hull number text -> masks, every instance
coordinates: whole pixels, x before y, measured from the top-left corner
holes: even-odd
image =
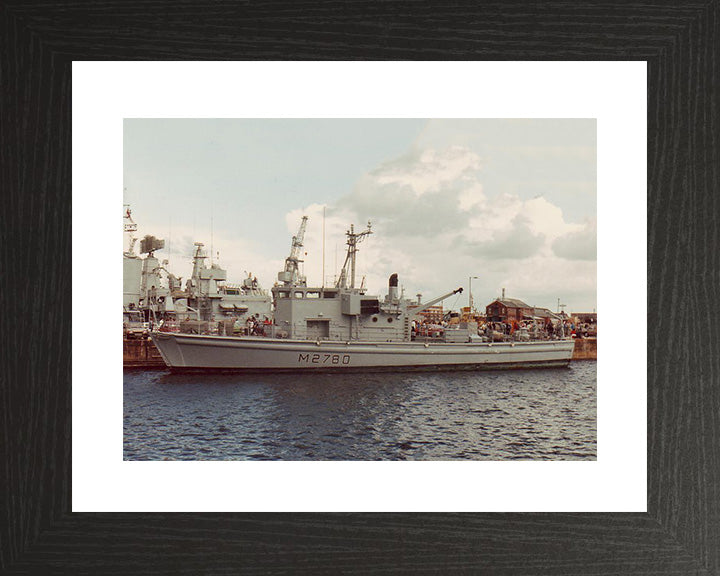
[[[298,363],[326,364],[335,365],[346,365],[350,363],[350,355],[326,354],[305,354],[299,353]]]

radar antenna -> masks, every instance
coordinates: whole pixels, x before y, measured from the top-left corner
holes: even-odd
[[[350,231],[346,231],[348,248],[345,262],[341,271],[340,276],[336,284],[336,288],[346,288],[355,289],[355,276],[356,262],[357,244],[372,233],[370,220],[368,221],[366,230],[360,233],[354,233],[354,227],[351,223]],[[348,273],[348,266],[350,269],[350,286],[347,285]]]
[[[299,267],[299,263],[304,261],[299,258],[304,239],[308,217],[303,215],[298,232],[292,239],[290,255],[286,258],[284,271],[278,273],[278,280],[282,282],[286,285],[305,285],[306,278],[300,274]]]

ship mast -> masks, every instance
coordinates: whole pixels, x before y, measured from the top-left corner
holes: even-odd
[[[349,231],[346,231],[348,249],[345,262],[341,271],[340,276],[336,284],[336,288],[346,288],[355,289],[356,262],[357,244],[370,234],[372,234],[370,221],[368,221],[366,230],[360,233],[354,233],[354,225],[351,224]],[[348,265],[350,269],[350,286],[347,287]]]
[[[124,232],[129,234],[129,248],[125,254],[128,256],[134,256],[134,247],[137,240],[133,233],[137,231],[137,225],[132,218],[129,204],[124,205],[125,210],[124,215],[124,219],[128,221],[124,223]]]
[[[195,242],[194,245],[196,247],[196,251],[193,257],[193,270],[191,278],[196,281],[199,287],[200,277],[200,271],[205,268],[204,260],[208,257],[203,249],[205,244],[199,242]]]

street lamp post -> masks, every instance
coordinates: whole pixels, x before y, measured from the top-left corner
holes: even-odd
[[[476,276],[473,276],[469,277],[469,313],[472,314],[473,306],[472,284],[472,279],[478,279],[480,278]]]

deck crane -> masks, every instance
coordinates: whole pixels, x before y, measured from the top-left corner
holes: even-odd
[[[299,258],[300,254],[300,250],[303,246],[303,242],[308,218],[307,216],[303,216],[297,235],[292,237],[292,241],[290,254],[285,261],[285,270],[278,273],[278,278],[284,285],[301,286],[306,286],[306,277],[299,274],[299,263],[303,261]]]
[[[424,303],[408,312],[408,316],[413,317],[419,315],[430,307],[455,294],[463,292],[463,287],[458,288],[441,296]]]

